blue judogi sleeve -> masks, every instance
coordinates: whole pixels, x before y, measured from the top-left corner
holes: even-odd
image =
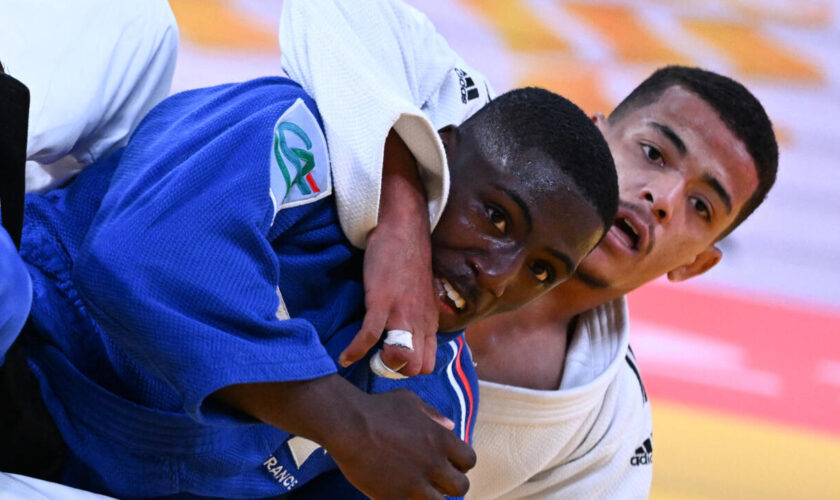
[[[2,365],[7,351],[17,337],[28,315],[31,303],[32,294],[30,277],[10,237],[4,229],[0,227],[0,365]]]
[[[138,380],[124,384],[132,400],[164,409],[183,410],[200,422],[206,419],[201,406],[209,394],[230,384],[310,379],[336,372],[335,365],[325,351],[312,324],[305,320],[280,318],[277,284],[283,269],[268,236],[280,237],[319,210],[320,201],[278,211],[270,173],[277,119],[300,98],[313,115],[318,116],[313,101],[287,79],[275,84],[265,80],[178,94],[153,110],[139,127],[124,152],[100,208],[79,251],[71,276],[85,305],[103,331],[110,361],[121,376]]]

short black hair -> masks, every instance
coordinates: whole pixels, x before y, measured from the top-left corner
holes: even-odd
[[[618,183],[614,162],[607,143],[600,131],[589,117],[576,105],[562,96],[541,88],[529,87],[510,91],[495,98],[460,126],[461,130],[489,137],[498,153],[515,155],[533,151],[546,156],[568,177],[580,193],[593,207],[600,217],[606,232],[614,222],[618,203]]]
[[[676,66],[667,66],[656,71],[632,91],[615,109],[610,116],[610,122],[618,121],[631,110],[653,103],[670,87],[679,86],[697,95],[712,107],[729,130],[744,143],[755,164],[758,180],[758,186],[742,208],[731,225],[723,231],[719,238],[725,237],[750,215],[763,201],[776,180],[778,165],[778,147],[772,124],[763,107],[756,97],[740,83],[728,77],[706,70],[694,67]]]

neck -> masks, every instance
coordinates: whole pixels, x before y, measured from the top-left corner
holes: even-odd
[[[550,390],[556,389],[560,382],[568,337],[568,328],[575,316],[622,295],[622,293],[612,289],[597,289],[573,279],[558,286],[548,294],[520,309],[491,317],[470,326],[465,333],[476,362],[479,377],[485,380],[535,389]]]

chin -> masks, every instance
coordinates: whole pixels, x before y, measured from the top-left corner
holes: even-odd
[[[572,278],[585,284],[590,287],[599,289],[610,288],[614,285],[613,280],[609,278],[610,274],[610,270],[615,268],[617,263],[614,260],[601,246],[595,248],[580,264]],[[613,277],[617,274],[613,272]]]
[[[470,322],[473,322],[468,319],[460,318],[446,315],[439,318],[439,322],[438,331],[442,333],[450,333],[465,329]]]

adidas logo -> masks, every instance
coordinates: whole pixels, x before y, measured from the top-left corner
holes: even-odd
[[[631,465],[635,466],[652,464],[652,443],[650,437],[643,442],[642,446],[638,447],[635,451],[634,456],[630,460]]]
[[[459,68],[454,68],[455,73],[458,74],[460,86],[462,103],[466,104],[470,100],[475,99],[479,97],[479,92],[474,83],[473,79],[464,71]]]

